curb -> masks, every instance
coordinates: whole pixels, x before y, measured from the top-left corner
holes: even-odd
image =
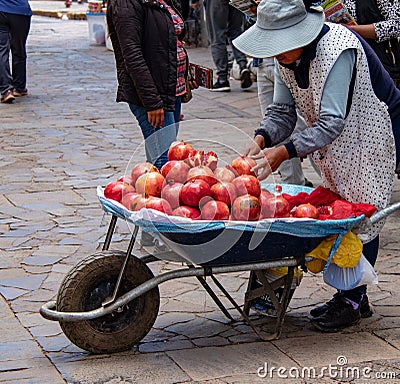
[[[34,15],[48,17],[57,18],[61,19],[65,14],[67,18],[71,20],[86,20],[86,12],[77,12],[59,11],[39,10],[32,10],[32,14]]]

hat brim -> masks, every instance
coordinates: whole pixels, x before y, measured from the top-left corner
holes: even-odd
[[[323,26],[325,20],[324,13],[308,13],[306,18],[299,23],[283,29],[264,29],[259,27],[257,23],[244,32],[232,42],[236,48],[245,54],[252,57],[261,58],[273,57],[285,52],[305,46],[312,42],[319,34]]]

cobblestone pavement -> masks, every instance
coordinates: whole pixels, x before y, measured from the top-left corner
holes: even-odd
[[[34,16],[28,44],[29,66],[28,97],[17,99],[13,105],[1,105],[0,264],[0,383],[214,383],[309,383],[350,382],[355,383],[400,383],[400,314],[398,286],[400,245],[399,212],[390,216],[382,233],[380,253],[376,268],[379,274],[379,285],[370,288],[370,298],[375,310],[373,317],[339,334],[321,334],[312,329],[307,318],[309,309],[331,297],[333,290],[323,283],[321,276],[305,276],[292,301],[281,339],[273,342],[261,342],[244,322],[229,323],[194,278],[185,278],[162,284],[160,311],[154,327],[139,346],[131,351],[112,355],[93,355],[81,350],[69,342],[57,323],[43,319],[37,311],[44,302],[54,299],[63,277],[77,262],[101,248],[110,217],[104,217],[96,196],[95,186],[105,184],[123,174],[134,152],[141,144],[140,132],[126,105],[115,103],[115,74],[113,54],[104,47],[88,45],[88,27],[85,21],[51,19]],[[240,150],[260,118],[255,84],[247,91],[240,90],[238,82],[232,81],[232,93],[222,95],[198,89],[191,102],[183,107],[184,120],[179,135],[188,140],[202,138],[225,144]],[[365,368],[368,374],[351,380],[334,378],[300,379],[257,377],[257,370],[264,365],[297,369],[304,367],[322,368],[337,364],[338,356],[345,356],[349,367]],[[248,273],[222,275],[221,280],[232,296],[242,302]],[[121,220],[111,248],[126,250],[130,233],[129,227]],[[189,48],[191,61],[211,66],[209,49]],[[173,263],[157,262],[150,265],[155,273],[177,268]],[[309,163],[304,161],[306,174],[316,185],[319,181]],[[268,320],[254,318],[266,332],[271,327]],[[394,201],[400,201],[400,182],[396,180]],[[132,160],[144,157],[140,149]]]

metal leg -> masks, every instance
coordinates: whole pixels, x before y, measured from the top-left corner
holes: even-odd
[[[203,277],[197,276],[198,281],[202,284],[203,287],[217,305],[219,308],[229,320],[234,321],[236,320],[231,316],[226,308],[212,289]],[[214,280],[214,275],[210,277]]]
[[[109,250],[109,248],[116,225],[118,217],[116,215],[112,215],[112,217],[109,226],[103,246],[102,250]]]
[[[103,302],[102,305],[105,306],[112,304],[115,300],[117,296],[118,292],[122,279],[124,273],[129,259],[131,255],[134,245],[138,231],[139,227],[135,226],[126,254],[126,256],[118,277],[116,285],[114,289],[113,294],[110,298]]]

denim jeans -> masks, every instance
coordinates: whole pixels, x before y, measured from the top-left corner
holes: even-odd
[[[3,94],[10,89],[16,88],[19,92],[26,88],[26,41],[29,33],[31,17],[29,16],[0,12],[0,93]],[[10,54],[10,49],[12,54],[12,73],[11,75],[9,58]]]
[[[174,111],[164,113],[164,126],[161,128],[154,128],[149,122],[147,118],[147,112],[143,107],[132,104],[129,104],[130,109],[136,118],[141,129],[145,142],[146,160],[155,165],[159,170],[168,160],[167,156],[170,145],[176,139],[179,127],[181,107],[181,97],[177,97],[176,99]]]
[[[214,63],[217,69],[217,75],[220,81],[226,81],[228,78],[228,62],[227,39],[228,39],[230,43],[243,32],[244,18],[243,13],[238,10],[229,4],[229,0],[207,0],[205,9],[206,17],[206,24],[209,35],[212,55]],[[245,55],[231,44],[234,57],[241,68],[247,65],[247,59]]]

